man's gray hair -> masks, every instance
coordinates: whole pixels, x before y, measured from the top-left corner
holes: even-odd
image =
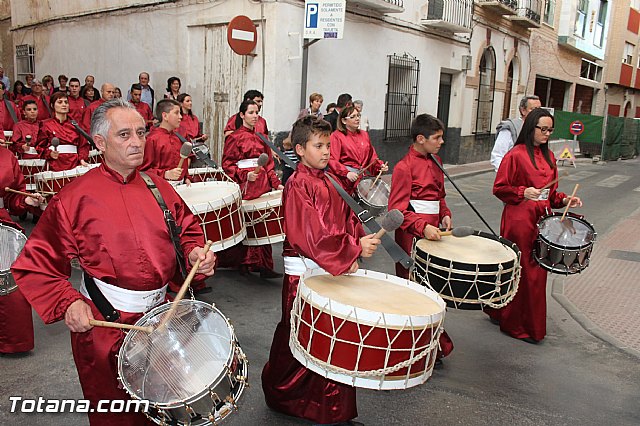
[[[111,123],[107,116],[108,111],[115,108],[120,108],[129,109],[136,112],[140,117],[143,122],[144,120],[140,114],[139,114],[134,106],[122,98],[116,98],[105,102],[98,107],[93,113],[91,117],[91,127],[90,132],[92,137],[99,135],[106,139],[107,139],[108,133],[110,129]]]
[[[521,100],[519,106],[519,111],[525,110],[527,107],[527,105],[529,100],[540,100],[539,96],[535,95],[527,95],[529,96],[524,96]]]
[[[359,105],[357,106],[363,107],[363,101],[361,100],[357,100],[353,101],[354,106],[355,105]]]

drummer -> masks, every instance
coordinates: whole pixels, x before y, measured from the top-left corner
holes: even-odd
[[[338,118],[337,125],[337,130],[331,134],[331,159],[330,168],[339,176],[348,178],[352,182],[356,182],[358,178],[358,173],[362,172],[371,175],[376,175],[380,172],[384,172],[388,171],[388,166],[379,159],[366,131],[359,129],[361,116],[357,109],[352,104],[342,109]],[[340,163],[336,167],[335,162]]]
[[[54,113],[54,117],[42,121],[36,147],[41,157],[47,160],[50,170],[55,171],[60,171],[73,169],[79,165],[88,166],[89,146],[87,141],[75,128],[68,117],[69,105],[66,92],[56,92],[51,96],[50,103],[51,109]],[[52,143],[54,138],[60,143],[56,148]]]
[[[140,413],[98,413],[95,409],[99,400],[129,400],[117,379],[116,358],[124,334],[120,329],[91,327],[89,319],[106,319],[88,295],[84,281],[79,292],[68,282],[71,273],[70,260],[75,257],[99,290],[120,315],[117,322],[133,324],[146,312],[165,299],[166,284],[176,271],[176,256],[161,209],[136,168],[142,163],[145,143],[145,122],[133,106],[121,99],[114,99],[101,105],[94,113],[91,133],[98,148],[104,152],[104,162],[67,185],[55,196],[28,240],[23,252],[12,268],[17,284],[29,302],[47,324],[64,320],[71,332],[71,345],[84,397],[90,401],[90,425],[145,425],[145,417]],[[181,230],[178,240],[185,257],[192,266],[200,258],[199,274],[212,275],[215,257],[212,251],[203,256],[204,236],[198,222],[181,199],[166,181],[149,173]]]
[[[285,267],[281,320],[276,329],[268,362],[263,369],[262,383],[267,405],[276,411],[322,424],[361,424],[350,420],[357,417],[355,388],[325,378],[301,365],[293,356],[289,348],[290,314],[300,278],[306,267],[321,267],[333,275],[338,275],[358,271],[358,257],[371,257],[381,241],[372,235],[366,235],[360,221],[332,185],[325,172],[330,156],[330,140],[331,124],[314,116],[306,116],[295,122],[291,134],[291,140],[300,162],[287,184],[283,198],[285,238],[283,254]]]
[[[39,131],[39,122],[37,121],[38,109],[37,103],[33,100],[28,100],[23,103],[24,119],[15,124],[13,129],[11,150],[16,154],[19,159],[39,159],[40,155],[35,148],[38,139]]]
[[[254,100],[244,100],[240,106],[237,116],[236,130],[226,137],[222,163],[223,170],[240,186],[243,199],[248,200],[255,199],[272,190],[283,190],[282,185],[274,170],[274,163],[270,148],[260,138],[256,132],[256,127],[259,117],[259,106]],[[260,278],[267,279],[278,278],[283,276],[274,271],[271,244],[255,246],[246,246],[241,264],[241,273],[245,274],[251,271],[260,271]],[[259,155],[265,152],[268,156],[268,163],[260,169],[256,168]]]
[[[504,202],[500,232],[503,237],[515,243],[521,251],[521,275],[518,290],[513,300],[506,306],[498,310],[488,308],[484,310],[495,323],[499,323],[501,331],[517,339],[534,344],[538,343],[546,336],[546,292],[547,272],[536,263],[532,254],[534,243],[537,237],[537,222],[552,208],[560,208],[568,204],[572,207],[582,206],[582,201],[577,197],[572,198],[557,190],[557,183],[551,184],[548,194],[544,194],[541,188],[556,180],[558,175],[555,157],[548,146],[548,141],[554,129],[554,118],[547,110],[538,108],[528,114],[513,149],[506,154],[499,167],[493,187],[493,194]]]
[[[437,154],[443,143],[444,125],[439,119],[428,114],[420,114],[411,123],[411,134],[413,142],[408,153],[394,166],[388,209],[398,209],[404,214],[404,220],[400,228],[395,231],[395,241],[410,255],[415,239],[427,238],[431,240],[440,240],[439,225],[449,230],[452,225],[452,214],[445,201],[444,175],[431,157],[441,161]],[[438,363],[453,350],[453,343],[444,330],[440,337],[440,348],[436,362]],[[396,276],[409,279],[409,272],[400,263],[396,263]]]

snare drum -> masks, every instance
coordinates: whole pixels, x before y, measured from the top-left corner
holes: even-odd
[[[45,172],[48,167],[47,163],[45,159],[22,159],[17,161],[18,162],[24,176],[26,184],[27,191],[35,192],[37,187],[36,182],[35,175],[38,173]]]
[[[18,288],[11,273],[10,268],[17,258],[25,244],[27,239],[25,235],[15,228],[0,223],[0,297],[8,295]]]
[[[555,212],[541,218],[537,225],[539,233],[534,246],[534,257],[541,267],[550,272],[565,275],[578,273],[585,269],[589,264],[590,255],[597,235],[592,225],[584,220],[583,217],[569,212],[564,221],[560,221],[562,213]]]
[[[189,174],[191,177],[192,182],[221,181],[233,182],[233,180],[226,174],[222,168],[202,167],[197,168],[189,168]]]
[[[282,190],[277,190],[266,193],[259,197],[251,200],[243,200],[242,207],[247,232],[247,236],[243,243],[245,245],[254,246],[272,244],[284,241],[285,237],[283,226],[283,213],[281,209],[282,199]]]
[[[237,403],[247,385],[248,362],[226,317],[215,307],[204,302],[193,300],[181,300],[175,314],[162,329],[156,329],[165,314],[171,307],[170,303],[164,304],[145,314],[135,325],[155,328],[152,333],[135,330],[129,331],[125,337],[118,356],[118,376],[126,392],[137,400],[148,400],[151,408],[145,414],[157,424],[207,425],[216,424],[237,409]]]
[[[486,306],[497,309],[506,306],[516,294],[520,277],[520,251],[515,244],[503,238],[479,231],[477,235],[463,237],[443,236],[439,242],[421,238],[414,245],[412,252],[414,263],[410,276],[413,281],[432,289],[440,295],[450,308],[475,310],[482,309]]]
[[[374,186],[375,178],[367,177],[360,181],[356,189],[356,199],[360,205],[360,206],[369,211],[372,216],[377,216],[387,211],[390,188],[388,184],[381,179],[377,179]]]
[[[435,292],[407,280],[373,271],[359,270],[353,275],[331,276],[321,269],[308,269],[300,279],[291,314],[290,346],[293,356],[307,368],[325,377],[348,385],[373,389],[404,389],[424,383],[431,376],[438,347],[438,338],[442,331],[445,312],[445,303]]]
[[[212,251],[216,252],[230,247],[242,241],[246,235],[246,231],[241,209],[242,203],[240,187],[236,184],[231,182],[224,182],[212,181],[194,183],[190,185],[179,185],[175,189],[190,209],[200,220],[205,236],[205,240],[210,240],[214,243],[211,247]]]
[[[99,164],[90,164],[87,166],[78,166],[72,169],[54,172],[55,171],[46,171],[35,174],[36,190],[42,194],[56,194],[67,184],[78,177],[84,175],[90,170],[101,165]]]

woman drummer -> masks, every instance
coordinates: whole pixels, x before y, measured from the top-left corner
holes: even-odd
[[[37,149],[42,158],[46,159],[49,164],[49,169],[53,171],[69,170],[81,165],[88,166],[89,146],[87,140],[83,137],[79,133],[68,118],[69,106],[67,94],[63,92],[56,92],[51,96],[50,105],[52,111],[54,111],[54,117],[42,121],[37,143]],[[58,147],[54,142],[54,138],[58,141]]]
[[[361,115],[352,104],[344,108],[339,115],[337,123],[337,130],[331,134],[331,160],[335,160],[330,165],[334,172],[343,177],[347,177],[350,181],[355,182],[358,177],[357,173],[362,170],[372,175],[388,171],[388,166],[383,163],[378,157],[374,148],[371,143],[367,132],[359,129]],[[335,162],[339,163],[345,168],[343,169],[334,166]]]
[[[222,165],[223,169],[235,182],[239,184],[242,191],[242,197],[247,200],[254,199],[272,190],[281,190],[283,187],[275,172],[271,150],[256,133],[255,126],[258,121],[259,106],[252,100],[246,100],[241,105],[236,120],[236,130],[226,137]],[[283,276],[273,271],[272,245],[248,246],[241,265],[241,272],[247,273],[251,270],[259,270],[261,278],[277,278]],[[257,167],[257,160],[264,152],[268,157],[267,164],[263,167]]]
[[[201,144],[208,139],[208,135],[200,133],[200,123],[197,116],[192,111],[192,97],[186,93],[182,93],[177,96],[177,100],[181,106],[182,119],[180,123],[180,126],[177,131],[179,133],[188,140],[193,141],[197,139],[197,144]]]
[[[505,203],[503,211],[500,230],[503,237],[515,243],[521,251],[521,276],[518,290],[513,300],[501,309],[484,309],[494,322],[498,322],[502,331],[515,338],[534,344],[542,340],[546,333],[546,290],[547,272],[536,263],[532,254],[534,243],[537,237],[537,222],[553,208],[560,208],[568,204],[572,207],[583,206],[579,197],[569,197],[564,193],[557,191],[557,182],[551,185],[548,192],[541,189],[558,177],[555,157],[548,147],[548,140],[554,129],[554,118],[546,109],[535,109],[528,114],[514,147],[504,158],[497,173],[493,188],[493,194]]]
[[[17,353],[31,351],[34,347],[34,336],[31,310],[30,306],[20,291],[16,290],[6,295],[0,295],[0,354]],[[14,154],[6,148],[0,147],[0,224],[9,226],[23,232],[22,228],[11,220],[10,214],[17,215],[24,214],[28,206],[37,207],[44,202],[44,198],[39,194],[34,194],[30,197],[5,190],[8,188],[24,192],[26,188],[25,180]],[[0,253],[3,257],[9,255],[8,253]]]

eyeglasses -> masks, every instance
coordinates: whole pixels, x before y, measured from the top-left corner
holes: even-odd
[[[352,115],[345,117],[349,119],[354,119],[361,118],[361,115],[359,114],[352,114]]]
[[[540,129],[542,133],[546,133],[551,134],[554,132],[554,128],[552,127],[545,127],[535,126],[536,128]]]

